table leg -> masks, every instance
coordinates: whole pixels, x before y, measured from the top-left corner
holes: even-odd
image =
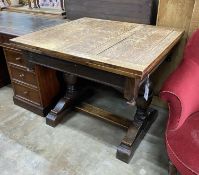
[[[62,11],[66,10],[64,8],[64,0],[60,0],[60,4]]]
[[[77,77],[73,75],[69,74],[64,74],[64,81],[67,87],[65,94],[59,101],[55,107],[50,112],[47,116],[46,119],[46,124],[50,125],[50,126],[54,127],[62,120],[63,116],[63,112],[66,110],[71,108],[74,104],[76,99],[77,99],[78,95],[76,87],[77,79]]]
[[[37,7],[40,8],[40,4],[39,0],[37,0]]]
[[[136,113],[134,117],[134,123],[133,121],[130,127],[129,127],[126,135],[119,146],[118,145],[116,157],[121,160],[127,163],[130,161],[136,149],[146,133],[157,116],[157,110],[151,109],[149,109],[153,96],[153,94],[152,85],[148,77],[148,79],[140,86],[138,93],[137,99],[136,100],[136,104],[137,108]]]
[[[28,0],[28,3],[29,9],[32,9],[31,4],[31,0]]]
[[[34,7],[32,8],[38,8],[36,2],[36,0],[33,0]]]

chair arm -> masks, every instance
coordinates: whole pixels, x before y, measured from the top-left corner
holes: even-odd
[[[188,60],[183,60],[183,61],[179,67],[175,70],[165,83],[160,93],[160,97],[166,101],[167,101],[170,109],[169,129],[177,129],[182,126],[185,121],[189,116],[197,111],[199,111],[199,65],[191,60],[186,59]]]

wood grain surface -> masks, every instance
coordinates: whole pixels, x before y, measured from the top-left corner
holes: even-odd
[[[132,23],[113,21],[90,18],[84,18],[77,20],[59,25],[46,29],[19,37],[11,40],[21,48],[38,53],[43,54],[92,67],[94,68],[103,70],[130,77],[136,77],[143,78],[152,71],[163,61],[165,57],[180,39],[183,33],[182,31],[171,28],[166,28]]]
[[[195,0],[160,0],[159,3],[158,13],[157,20],[157,24],[158,26],[173,27],[185,30],[186,31],[190,30],[189,29],[189,26],[192,15],[193,8],[194,6]]]
[[[153,77],[155,90],[155,94],[158,95],[161,88],[163,84],[168,77],[176,68],[180,63],[182,59],[183,55],[184,48],[188,37],[189,28],[193,10],[195,0],[160,0],[159,3],[158,13],[157,20],[157,26],[168,27],[172,27],[180,29],[185,31],[183,36],[180,42],[172,52],[169,56],[170,61],[167,61],[162,64],[161,65],[154,74]]]
[[[189,32],[189,38],[192,34],[192,33],[198,29],[199,29],[199,0],[195,0],[195,3],[193,11],[190,25]]]

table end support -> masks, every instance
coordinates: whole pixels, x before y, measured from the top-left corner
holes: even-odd
[[[135,125],[131,124],[133,125],[128,129],[127,135],[124,138],[121,143],[118,147],[117,149],[116,158],[117,158],[122,161],[126,163],[129,163],[135,152],[140,143],[149,129],[150,127],[157,117],[158,113],[158,111],[154,109],[150,108],[149,111],[149,116],[139,127]],[[135,130],[133,132],[129,131],[131,130]]]
[[[77,77],[73,75],[68,74],[64,74],[64,81],[67,87],[67,89],[65,93],[64,97],[61,98],[56,105],[50,112],[46,117],[46,124],[51,126],[54,127],[60,123],[60,122],[63,118],[63,114],[65,114],[65,112],[71,109],[75,103],[75,102],[79,96],[79,94],[76,87],[77,79]]]
[[[129,163],[133,155],[141,141],[156,118],[158,114],[158,111],[149,107],[152,101],[153,95],[153,91],[152,84],[150,81],[149,76],[140,86],[138,92],[136,100],[136,104],[137,108],[134,118],[134,120],[128,130],[126,135],[117,149],[116,157],[122,161]]]

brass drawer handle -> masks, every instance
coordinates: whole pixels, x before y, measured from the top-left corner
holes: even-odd
[[[21,61],[23,59],[19,57],[18,58],[17,56],[16,61]]]
[[[28,91],[25,91],[23,92],[25,96],[26,95],[28,94]]]
[[[25,76],[25,75],[23,73],[19,75],[21,79],[22,78]]]

